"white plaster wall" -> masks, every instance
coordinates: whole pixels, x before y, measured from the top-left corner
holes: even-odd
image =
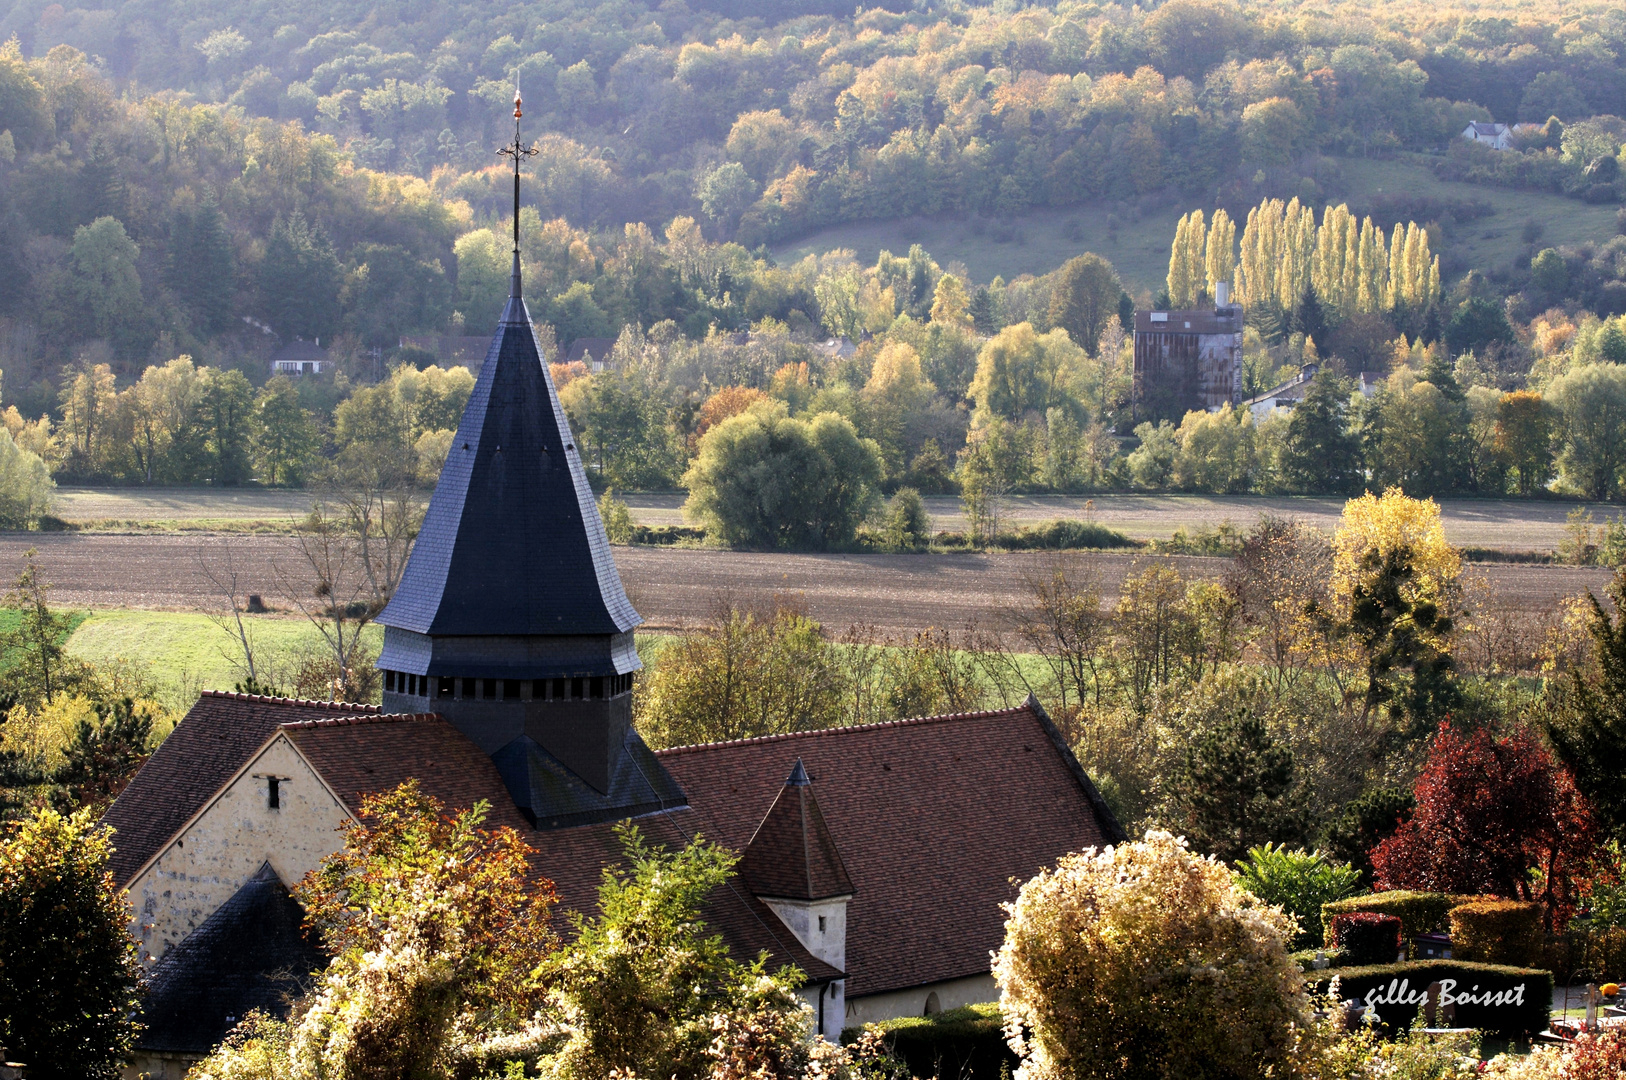
[[[278,736],[129,886],[134,913],[133,930],[140,944],[142,962],[149,967],[194,930],[239,889],[267,860],[285,884],[294,884],[343,844],[337,828],[350,817],[284,736]],[[280,810],[268,808],[267,781],[255,773],[289,777],[279,785]]]
[[[992,975],[984,974],[891,992],[846,999],[845,1026],[850,1027],[891,1019],[924,1015],[927,998],[933,992],[937,993],[940,1009],[944,1012],[967,1005],[999,1001],[999,991]]]
[[[769,907],[812,955],[841,970],[845,970],[846,909],[849,896],[813,902],[762,898],[764,904]],[[819,1024],[821,991],[823,1021],[817,1032],[835,1042],[844,1023],[845,1007],[844,980],[838,980],[824,988],[808,986],[800,993],[814,1009],[815,1025]],[[824,918],[824,927],[820,928],[820,917]]]

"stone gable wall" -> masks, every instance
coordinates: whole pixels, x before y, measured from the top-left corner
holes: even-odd
[[[134,910],[133,931],[140,944],[142,962],[149,967],[170,947],[182,941],[249,880],[268,861],[284,883],[291,886],[343,844],[339,826],[350,817],[284,735],[280,735],[130,884],[130,898]],[[279,785],[279,809],[269,809],[266,773],[285,778]]]

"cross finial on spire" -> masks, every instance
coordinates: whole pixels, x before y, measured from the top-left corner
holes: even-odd
[[[516,299],[521,296],[519,245],[520,164],[523,159],[539,153],[535,145],[525,147],[520,134],[520,121],[523,115],[518,73],[516,71],[516,92],[514,100],[515,135],[513,143],[498,150],[499,155],[508,156],[512,159],[514,168],[513,185],[513,255],[510,297]]]

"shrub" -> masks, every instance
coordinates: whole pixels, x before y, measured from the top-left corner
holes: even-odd
[[[1000,534],[997,540],[999,546],[1014,550],[1062,550],[1124,548],[1136,546],[1136,542],[1122,533],[1092,522],[1059,519],[1041,525],[1023,528],[1015,532]]]
[[[1528,1055],[1501,1054],[1488,1062],[1484,1074],[1504,1080],[1575,1080],[1594,1077],[1616,1077],[1626,1070],[1626,1033],[1616,1029],[1594,1034],[1584,1034],[1565,1044],[1535,1046]]]
[[[1092,1076],[1120,1080],[1187,1075],[1254,1077],[1285,1067],[1299,1028],[1311,1020],[1302,977],[1283,947],[1292,929],[1289,918],[1239,889],[1223,864],[1196,855],[1170,833],[1152,831],[1141,841],[1070,855],[1024,884],[1007,920],[1007,937],[993,965],[1008,1035],[1023,1058],[1025,1080],[1083,1080]]]
[[[885,514],[884,539],[887,549],[894,551],[904,551],[917,549],[930,543],[930,521],[919,492],[912,488],[905,487],[898,490],[888,502]]]
[[[697,456],[683,480],[690,492],[684,514],[728,545],[765,549],[780,547],[825,549],[849,544],[876,501],[883,466],[880,451],[872,440],[861,439],[850,421],[834,413],[824,413],[807,420],[789,417],[783,403],[760,403],[712,428],[702,439]]]
[[[1332,921],[1333,944],[1339,948],[1347,950],[1353,963],[1363,965],[1388,963],[1400,955],[1402,922],[1396,917],[1372,912],[1354,912],[1335,916]]]
[[[628,506],[616,496],[612,490],[606,490],[598,501],[598,511],[608,540],[611,544],[624,545],[634,542],[635,528]]]
[[[1506,900],[1479,900],[1461,904],[1449,912],[1453,957],[1466,961],[1520,966],[1531,965],[1539,961],[1543,945],[1542,910],[1538,904]]]
[[[1004,1039],[1002,1015],[996,1003],[966,1006],[931,1016],[893,1019],[859,1029],[845,1029],[841,1036],[844,1046],[854,1043],[862,1032],[874,1032],[884,1040],[892,1056],[907,1066],[909,1076],[929,1080],[999,1080],[1003,1069],[1013,1075],[1020,1062]]]
[[[1280,907],[1298,921],[1298,929],[1291,946],[1301,949],[1311,946],[1321,936],[1317,922],[1323,904],[1349,896],[1359,888],[1360,871],[1329,859],[1320,851],[1289,850],[1281,846],[1268,843],[1250,849],[1247,858],[1237,864],[1238,882],[1260,900]]]
[[[8,431],[0,429],[0,528],[28,528],[50,509],[56,486],[46,465],[38,455],[16,443]]]
[[[129,905],[107,870],[112,830],[97,826],[89,810],[66,816],[41,808],[0,834],[0,1032],[10,1056],[33,1065],[28,1075],[46,1078],[118,1078],[138,1030],[133,1021],[140,975],[136,943],[128,932]]]
[[[1452,995],[1469,994],[1481,999],[1504,995],[1502,1003],[1457,1002],[1455,1024],[1505,1036],[1522,1036],[1547,1029],[1554,981],[1551,971],[1470,963],[1451,959],[1340,968],[1309,972],[1304,976],[1312,992],[1326,992],[1333,977],[1339,979],[1339,999],[1373,1003],[1382,1022],[1407,1026],[1421,1008],[1429,984],[1449,980]]]
[[[1333,941],[1331,922],[1335,915],[1358,911],[1376,912],[1393,915],[1401,920],[1403,937],[1408,941],[1419,934],[1448,931],[1448,914],[1451,909],[1473,898],[1453,894],[1396,890],[1359,896],[1324,904],[1321,911],[1325,942],[1330,945]]]

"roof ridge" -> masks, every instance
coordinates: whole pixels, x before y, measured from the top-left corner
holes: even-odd
[[[236,691],[204,690],[200,696],[222,699],[328,709],[337,708],[348,710],[356,714],[382,714],[382,707],[378,705],[317,700],[245,693]]]
[[[1032,711],[1025,703],[1011,708],[968,712],[936,714],[928,716],[897,719],[866,724],[848,725],[706,743],[687,744],[655,751],[657,756],[675,755],[704,751],[717,748],[750,745],[852,732],[1001,716],[1006,716]]]
[[[279,729],[303,729],[370,724],[399,723],[438,720],[445,719],[438,713],[376,713],[355,714],[285,722],[279,725]]]

